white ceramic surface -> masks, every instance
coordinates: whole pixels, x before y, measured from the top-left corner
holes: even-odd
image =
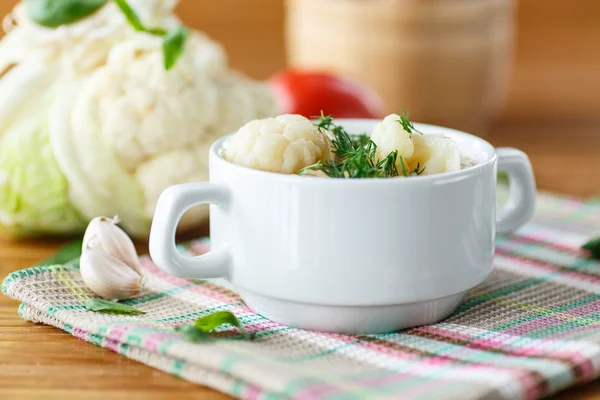
[[[448,316],[457,306],[465,291],[482,282],[491,273],[496,229],[504,233],[516,229],[532,216],[535,200],[535,182],[527,155],[515,149],[496,149],[480,138],[450,129],[415,123],[423,133],[442,133],[457,141],[462,153],[478,161],[476,166],[450,173],[406,178],[371,179],[330,179],[271,173],[238,166],[223,159],[218,153],[228,137],[217,140],[210,150],[210,182],[179,185],[168,188],[159,199],[150,234],[150,253],[157,266],[175,276],[193,278],[227,277],[252,309],[275,321],[295,327],[345,333],[379,333],[435,322]],[[211,203],[211,251],[206,255],[190,257],[179,254],[174,243],[175,228],[185,210],[198,203]],[[497,168],[505,170],[510,178],[510,200],[496,218],[495,200]],[[351,133],[370,132],[376,120],[338,120]]]

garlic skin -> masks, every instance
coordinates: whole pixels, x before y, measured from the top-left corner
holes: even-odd
[[[94,218],[89,224],[84,236],[80,264],[80,272],[83,280],[90,290],[103,298],[110,300],[119,300],[128,299],[140,294],[143,289],[144,277],[134,244],[128,235],[116,225],[119,221],[117,216],[113,218],[101,217]]]
[[[124,263],[132,268],[140,274],[142,274],[138,256],[133,243],[129,236],[123,230],[116,225],[120,222],[118,216],[113,217],[115,218],[99,217],[94,218],[89,224],[84,235],[82,248],[82,252],[85,252],[87,248],[92,248],[108,254]]]
[[[93,248],[88,247],[83,251],[80,261],[80,272],[83,280],[91,291],[105,299],[112,300],[119,300],[128,299],[141,293],[143,288],[143,276],[133,268],[118,259]]]

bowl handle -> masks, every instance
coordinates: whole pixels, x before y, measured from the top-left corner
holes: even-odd
[[[168,188],[160,195],[155,211],[150,233],[149,246],[151,258],[159,268],[173,276],[185,278],[201,279],[227,276],[231,260],[231,255],[229,249],[225,247],[214,249],[203,255],[192,257],[182,255],[178,250],[175,243],[176,228],[183,214],[194,205],[208,203],[223,207],[227,206],[230,200],[229,191],[226,186],[210,183],[192,183],[172,186]]]
[[[498,169],[507,173],[509,181],[509,197],[506,204],[498,213],[496,223],[496,228],[498,233],[509,233],[516,230],[530,220],[534,213],[536,196],[536,189],[535,180],[531,164],[526,154],[519,150],[512,148],[496,148],[498,156]]]

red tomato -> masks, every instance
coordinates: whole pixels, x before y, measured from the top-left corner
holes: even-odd
[[[319,116],[322,111],[324,115],[332,115],[337,118],[381,118],[384,114],[383,102],[380,96],[370,87],[356,80],[327,73],[296,70],[286,70],[270,78],[269,82],[275,93],[281,112],[285,114],[299,114],[309,118]]]

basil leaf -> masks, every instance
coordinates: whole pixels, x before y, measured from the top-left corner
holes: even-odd
[[[582,245],[582,249],[588,250],[591,254],[592,258],[599,259],[600,261],[600,236],[599,238],[593,239]]]
[[[252,340],[254,335],[247,332],[243,327],[235,315],[227,311],[221,311],[199,318],[191,324],[183,325],[175,329],[185,335],[187,339],[193,342],[204,341],[213,339],[208,333],[208,332],[224,324],[230,324],[238,328],[244,338]]]
[[[193,325],[206,332],[207,332],[227,323],[237,327],[242,333],[247,334],[247,333],[241,325],[239,321],[235,315],[230,312],[226,311],[220,311],[197,319],[193,324]]]
[[[144,314],[146,313],[128,305],[111,301],[109,301],[97,298],[91,298],[86,302],[85,307],[88,310],[96,312],[100,312],[114,314],[124,314],[135,315]]]
[[[70,265],[78,267],[79,265],[79,259],[81,255],[82,249],[82,245],[83,239],[77,239],[69,242],[60,248],[54,255],[47,259],[37,264],[37,266],[64,265]]]
[[[188,324],[177,327],[175,330],[180,333],[181,333],[185,336],[187,340],[194,343],[198,342],[207,341],[211,341],[212,337],[207,333],[196,327],[192,324]]]
[[[173,67],[183,52],[188,33],[187,29],[181,26],[179,26],[168,31],[164,38],[163,44],[164,64],[165,69],[168,70]]]
[[[27,13],[33,21],[42,26],[50,28],[55,28],[59,26],[72,23],[91,15],[107,3],[107,0],[24,0]]]

